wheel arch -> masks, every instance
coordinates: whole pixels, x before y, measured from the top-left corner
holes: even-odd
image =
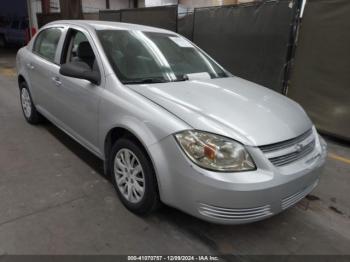
[[[103,153],[106,160],[107,160],[108,156],[115,141],[121,138],[126,137],[132,138],[134,140],[142,146],[145,151],[146,149],[146,148],[139,137],[133,133],[130,129],[123,127],[119,126],[115,126],[108,131],[105,137],[104,142]]]
[[[32,99],[34,104],[35,104],[36,98],[35,94],[32,89],[30,82],[27,78],[23,73],[19,72],[18,75],[17,79],[18,83],[18,87],[20,91],[21,87],[21,83],[26,83],[27,88],[28,88]]]
[[[137,133],[129,128],[122,126],[115,126],[108,131],[105,137],[104,142],[103,152],[104,156],[104,170],[106,175],[111,173],[110,172],[109,167],[110,156],[110,152],[114,143],[119,139],[127,137],[127,138],[131,139],[135,142],[142,148],[146,155],[146,156],[150,161],[152,165],[153,169],[155,173],[158,192],[160,191],[160,186],[158,174],[153,158],[146,145],[146,144]]]
[[[28,85],[28,83],[25,78],[22,74],[19,74],[18,77],[18,85],[20,89],[20,85],[24,82]]]

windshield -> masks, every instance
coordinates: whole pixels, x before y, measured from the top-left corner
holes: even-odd
[[[97,30],[98,36],[111,65],[121,82],[125,84],[150,83],[182,81],[190,79],[190,74],[199,73],[203,73],[210,78],[216,78],[227,77],[225,71],[218,66],[215,62],[184,38],[171,34],[137,31],[115,30]]]

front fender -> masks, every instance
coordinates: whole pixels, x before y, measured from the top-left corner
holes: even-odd
[[[126,129],[136,136],[146,148],[169,135],[182,130],[190,129],[191,127],[183,121],[171,113],[148,99],[126,87],[121,85],[109,77],[106,82],[106,87],[104,91],[101,95],[99,125],[99,143],[101,152],[105,152],[104,148],[105,144],[105,140],[110,130],[117,127]]]

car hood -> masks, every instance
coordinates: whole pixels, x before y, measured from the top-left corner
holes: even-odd
[[[303,133],[312,127],[312,123],[301,107],[295,102],[284,96],[266,88],[237,77],[204,80],[198,80],[168,83],[133,85],[128,85],[130,88],[161,106],[184,121],[195,129],[201,130],[218,134],[229,137],[248,145],[256,146],[274,143],[293,138]]]

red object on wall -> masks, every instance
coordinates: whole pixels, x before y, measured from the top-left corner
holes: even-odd
[[[27,44],[30,40],[30,28],[27,28],[25,31],[25,44]]]
[[[34,37],[35,33],[36,35],[37,29],[34,27],[32,27],[31,30],[31,36]]]
[[[27,44],[36,33],[37,32],[36,28],[33,27],[31,28],[26,29],[25,34],[25,43]]]

